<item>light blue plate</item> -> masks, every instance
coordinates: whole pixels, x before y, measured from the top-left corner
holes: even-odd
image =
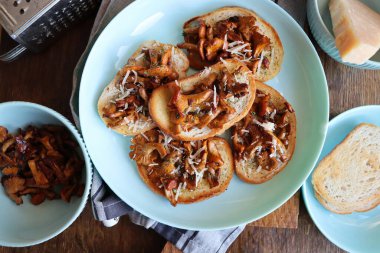
[[[239,1],[227,0],[195,0],[189,1],[167,0],[162,1],[138,0],[130,5],[114,18],[98,38],[88,57],[81,81],[80,98],[80,119],[82,132],[91,158],[102,177],[116,194],[129,205],[147,216],[166,224],[182,228],[197,230],[208,230],[232,227],[261,218],[279,207],[298,190],[314,166],[323,144],[328,122],[328,94],[326,81],[322,66],[314,48],[307,36],[295,21],[280,7],[268,0],[243,0]],[[198,203],[173,207],[164,198],[153,193],[140,179],[134,162],[128,158],[130,139],[113,132],[104,125],[97,112],[97,101],[102,91],[141,42],[150,39],[155,39],[163,42],[176,44],[182,41],[182,26],[184,22],[193,17],[223,6],[232,6],[237,4],[255,11],[275,27],[284,45],[285,56],[281,71],[277,77],[269,82],[285,96],[295,108],[297,119],[297,146],[293,158],[286,169],[267,183],[260,185],[251,185],[243,182],[236,177],[233,178],[226,192],[214,198]]]
[[[319,229],[328,239],[339,247],[350,252],[380,252],[380,206],[370,211],[362,213],[356,213],[345,215],[334,214],[323,207],[314,196],[314,192],[310,176],[302,187],[303,198],[307,209],[314,222]],[[352,109],[341,114],[332,120],[329,124],[325,143],[319,160],[323,159],[335,146],[341,142],[354,127],[361,123],[371,123],[380,126],[380,105],[374,106],[365,106]]]

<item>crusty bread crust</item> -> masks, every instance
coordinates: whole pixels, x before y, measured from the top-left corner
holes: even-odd
[[[257,167],[252,164],[246,164],[241,160],[235,159],[235,170],[240,179],[248,183],[256,184],[260,184],[265,182],[271,179],[285,168],[292,157],[295,149],[296,143],[296,116],[295,113],[289,114],[289,124],[291,125],[291,129],[287,139],[289,143],[287,148],[285,154],[289,159],[285,162],[275,170],[269,171],[263,169],[258,172],[256,171]],[[275,108],[283,107],[284,103],[288,101],[278,92],[278,91],[271,87],[263,83],[256,81],[257,90],[260,90],[267,94],[270,94],[271,100]]]
[[[170,100],[174,93],[176,83],[170,83],[165,86],[159,87],[153,91],[149,104],[149,112],[154,122],[158,125],[161,130],[175,139],[186,141],[201,140],[221,134],[235,123],[243,118],[248,112],[254,101],[256,92],[256,87],[254,77],[246,66],[242,63],[234,59],[228,59],[224,63],[220,62],[210,67],[210,73],[215,73],[220,75],[225,65],[228,68],[230,72],[239,68],[242,72],[246,73],[249,81],[249,93],[245,96],[245,100],[240,98],[239,100],[245,102],[240,111],[229,116],[229,120],[220,128],[215,129],[211,129],[207,127],[199,130],[192,130],[188,132],[182,131],[178,134],[173,132],[173,124],[170,120],[170,112],[168,106]],[[182,91],[189,91],[201,80],[206,77],[202,72],[200,72],[178,81],[178,83]]]
[[[182,190],[180,195],[179,195],[177,203],[182,204],[188,204],[201,201],[223,193],[227,188],[233,176],[234,161],[231,149],[228,143],[225,139],[218,137],[214,137],[207,140],[214,142],[217,146],[217,148],[221,155],[224,165],[220,168],[222,172],[220,175],[220,183],[217,187],[211,188],[210,187],[206,179],[199,180],[198,186],[195,190],[191,191],[187,189]],[[138,171],[140,176],[146,185],[154,192],[160,195],[165,196],[164,191],[156,185],[149,180],[148,173],[146,169],[142,166],[138,166]]]
[[[371,164],[380,164],[380,158],[378,153],[366,153],[373,145],[367,146],[369,138],[376,142],[378,139],[380,127],[366,123],[362,123],[355,127],[346,137],[343,141],[339,144],[325,157],[322,160],[314,171],[312,177],[312,182],[315,195],[319,202],[327,209],[335,213],[344,214],[349,214],[355,212],[365,212],[374,208],[380,204],[380,193],[379,188],[372,189],[379,180],[379,175],[376,175],[376,165],[372,168]],[[341,189],[346,187],[346,196],[342,193],[333,193],[343,196],[340,200],[336,199],[332,194],[333,189],[327,190],[327,181],[331,181],[333,185]],[[356,171],[349,173],[342,171],[351,169],[342,164],[347,162],[353,165]],[[371,137],[367,136],[367,140],[365,140],[363,134],[359,131],[364,131],[368,133],[373,130]],[[351,191],[346,184],[356,188]],[[369,178],[365,178],[369,172],[373,172]],[[337,156],[342,163],[336,163]],[[360,139],[360,143],[354,141]],[[361,195],[364,191],[367,195]],[[355,177],[350,178],[351,174]],[[364,166],[370,166],[365,169]],[[363,147],[361,143],[365,143]],[[377,151],[379,146],[377,143]],[[366,181],[369,179],[374,181]]]
[[[142,52],[143,48],[154,49],[160,51],[166,51],[174,47],[174,51],[175,57],[173,57],[174,62],[173,66],[181,78],[186,76],[186,72],[189,67],[189,62],[186,55],[179,49],[175,46],[168,44],[164,44],[153,40],[143,42],[139,47],[132,55],[129,59],[127,65],[124,66],[122,70],[119,71],[110,83],[106,86],[98,100],[98,113],[103,121],[107,126],[111,123],[111,120],[103,116],[103,108],[108,104],[110,100],[114,99],[114,91],[119,81],[123,76],[123,69],[129,66],[146,66],[145,58],[141,57],[136,60],[136,59]],[[131,136],[139,134],[152,129],[157,126],[149,117],[148,121],[139,120],[139,121],[132,123],[128,125],[124,125],[112,127],[113,130],[123,135]]]
[[[269,38],[271,42],[271,47],[274,51],[274,59],[268,59],[272,62],[269,69],[266,70],[262,69],[259,73],[255,73],[255,79],[264,82],[269,80],[275,77],[280,71],[283,60],[284,54],[283,46],[278,34],[274,28],[257,14],[253,11],[245,8],[234,6],[228,7],[223,7],[208,13],[193,18],[185,22],[183,26],[184,29],[189,27],[198,26],[200,21],[203,20],[206,25],[213,25],[218,21],[227,19],[234,16],[253,16],[256,18],[258,27],[260,32]]]

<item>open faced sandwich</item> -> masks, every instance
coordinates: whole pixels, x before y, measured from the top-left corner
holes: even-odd
[[[128,61],[128,63],[119,71],[114,79],[107,85],[100,97],[98,103],[98,112],[104,123],[109,127],[119,133],[125,135],[135,135],[156,127],[149,115],[148,108],[148,102],[153,89],[176,79],[184,77],[189,65],[186,55],[179,49],[172,45],[160,43],[156,41],[145,41]]]
[[[187,142],[175,140],[170,137],[157,128],[136,136],[132,140],[130,158],[136,161],[139,173],[144,182],[155,192],[166,197],[174,207],[178,203],[192,203],[206,199],[224,192],[229,184],[233,174],[233,158],[231,150],[227,141],[222,138],[216,137],[197,141]]]
[[[254,101],[256,88],[254,78],[251,72],[244,64],[237,60],[233,59],[228,59],[206,68],[201,72],[158,88],[153,91],[149,104],[149,111],[151,116],[161,130],[175,139],[188,141],[205,139],[222,133],[246,115]]]
[[[232,140],[233,138],[235,166],[236,174],[246,182],[256,184],[262,183],[269,180],[283,169],[291,158],[295,149],[296,139],[296,117],[292,107],[279,92],[265,84],[256,81],[257,88],[255,101],[248,115],[234,126]]]
[[[223,7],[201,16],[195,17],[184,23],[183,32],[185,42],[178,45],[179,47],[187,50],[191,68],[202,69],[206,66],[214,64],[221,58],[225,59],[232,58],[238,59],[246,64],[254,74],[256,80],[262,81],[266,81],[273,78],[280,70],[283,58],[283,46],[277,33],[273,27],[251,10],[239,7]]]

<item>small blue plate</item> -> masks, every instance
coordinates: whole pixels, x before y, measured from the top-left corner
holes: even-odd
[[[333,243],[344,250],[351,252],[380,252],[380,206],[367,212],[344,215],[335,214],[329,211],[322,206],[315,197],[310,175],[302,188],[303,197],[307,209],[314,222],[321,232]],[[341,142],[354,127],[361,123],[371,123],[380,126],[380,106],[375,105],[371,106],[365,106],[352,109],[341,114],[329,122],[326,139],[319,161],[325,157],[335,146]]]

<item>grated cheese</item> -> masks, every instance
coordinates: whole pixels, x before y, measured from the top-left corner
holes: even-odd
[[[264,128],[264,130],[272,132],[275,130],[275,124],[271,122],[266,122],[262,123],[257,120],[254,117],[253,119],[253,123],[254,123]]]
[[[276,157],[277,153],[277,141],[274,136],[271,143],[274,149],[273,153],[272,153],[268,156],[272,158],[275,157]]]
[[[262,146],[258,146],[256,147],[257,155],[260,155],[262,151]]]
[[[216,98],[216,87],[214,84],[214,90],[213,99],[213,103],[215,109],[217,107]]]
[[[180,87],[180,85],[178,81],[179,80],[175,80],[175,84]]]
[[[135,77],[134,78],[134,84],[136,84],[138,76],[136,71],[134,70],[132,70],[133,73]]]
[[[211,68],[209,67],[205,67],[203,71],[201,72],[200,77],[203,78],[210,74],[211,72]]]
[[[151,164],[147,165],[150,167],[160,165],[157,163],[153,163]]]
[[[173,145],[169,144],[167,145],[169,146],[175,150],[181,153],[182,155],[183,151],[184,153],[183,148],[178,148]]]
[[[144,53],[142,53],[138,55],[135,59],[136,60],[137,60],[141,58],[146,54]]]
[[[122,81],[122,84],[123,86],[119,86],[123,88],[124,91],[124,85],[126,83],[127,79],[128,78],[130,74],[130,70],[128,70]]]
[[[234,76],[235,82],[240,83],[244,83],[248,84],[249,82],[248,76],[248,72],[244,72],[240,73],[236,74],[238,75],[234,74]]]
[[[281,145],[277,146],[279,147],[281,154],[284,154],[285,152]]]
[[[130,119],[129,119],[126,117],[124,117],[123,120],[126,124],[130,123]]]
[[[220,56],[220,60],[224,65],[228,70],[228,63],[221,57]]]
[[[171,51],[171,65],[175,64],[174,63],[175,51],[174,46],[172,46]]]
[[[193,164],[197,165],[200,163],[198,162],[193,160],[192,158],[188,157],[187,160],[190,165],[195,165]]]
[[[179,165],[169,174],[174,174],[178,173],[181,168],[181,166]]]
[[[190,164],[190,165],[194,172],[196,177],[196,181],[195,184],[197,188],[198,183],[203,177],[204,172],[208,169],[206,167],[199,172],[197,170],[193,164]]]
[[[149,141],[148,137],[143,133],[141,133],[142,136],[148,141]]]
[[[176,201],[177,201],[179,196],[182,189],[182,184],[184,183],[181,182],[178,187],[176,191],[175,200]]]
[[[256,170],[257,174],[258,173],[262,170],[262,166],[260,165],[259,165]]]
[[[190,158],[193,159],[200,155],[200,153],[206,149],[206,147],[203,147],[199,149],[192,155],[190,153]]]
[[[276,156],[277,150],[277,141],[275,137],[274,136],[272,142],[273,144],[274,152],[273,152]]]
[[[260,59],[258,65],[257,72],[255,73],[259,73],[261,69],[262,62],[264,58],[264,52],[262,52],[260,56]]]
[[[116,100],[121,100],[129,96],[134,90],[135,89],[131,88],[129,89],[124,90],[126,91],[122,90],[124,91],[120,91],[120,95],[119,96]],[[123,87],[122,89],[124,89],[124,84]]]
[[[224,39],[223,50],[227,50],[228,52],[229,44],[227,38],[227,32],[224,37]]]
[[[233,47],[240,44],[244,44],[244,42],[242,41],[236,41],[229,43],[229,47]]]
[[[243,129],[240,131],[244,133],[249,133],[249,130]]]
[[[138,113],[143,112],[144,106],[140,106],[136,108],[136,112]]]
[[[271,114],[270,113],[270,117],[273,121],[276,114],[276,113],[277,112],[275,108]]]
[[[242,53],[239,51],[241,51],[246,48],[246,47],[250,45],[249,43],[244,43],[246,44],[239,45],[228,49],[225,51],[232,53],[230,54],[235,54]]]
[[[134,123],[136,124],[133,124],[133,128],[132,131],[135,132],[136,132],[138,128],[138,124]]]

